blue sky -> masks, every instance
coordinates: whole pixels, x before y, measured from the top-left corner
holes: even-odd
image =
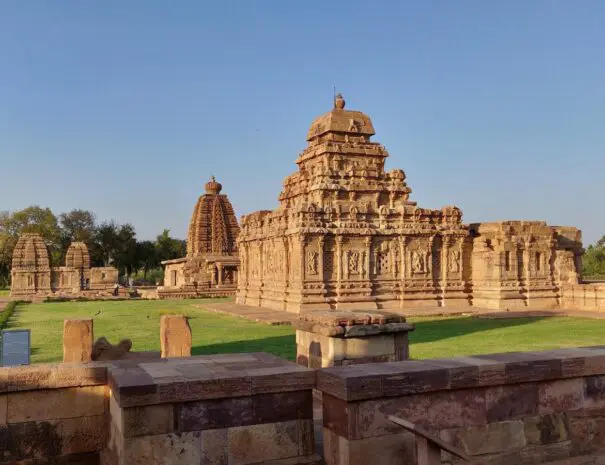
[[[17,210],[33,204],[51,207],[57,213],[79,207],[95,211],[99,220],[111,219],[134,224],[141,238],[152,238],[165,227],[184,238],[193,206],[212,173],[222,182],[239,215],[276,206],[283,178],[296,169],[295,158],[304,149],[306,132],[314,117],[330,109],[333,83],[345,95],[347,106],[370,114],[379,140],[391,152],[386,167],[405,170],[414,200],[427,209],[455,203],[463,210],[465,222],[511,219],[534,219],[582,228],[586,245],[605,235],[605,1],[456,1],[227,1],[223,2],[131,0],[86,1],[2,0],[0,10],[0,210]]]

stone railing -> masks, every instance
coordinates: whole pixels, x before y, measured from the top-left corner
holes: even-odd
[[[487,355],[438,360],[414,361],[329,368],[317,371],[317,387],[323,394],[324,453],[326,465],[417,463],[415,435],[390,421],[388,416],[395,416],[414,423],[447,443],[459,448],[478,464],[535,464],[552,461],[568,464],[598,463],[590,460],[605,456],[605,347]],[[444,462],[456,462],[453,457],[445,453],[441,456]]]

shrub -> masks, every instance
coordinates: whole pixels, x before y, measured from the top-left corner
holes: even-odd
[[[14,312],[18,304],[23,302],[15,301],[10,301],[6,306],[2,312],[0,312],[0,329],[5,329],[6,325],[7,325],[8,321]]]

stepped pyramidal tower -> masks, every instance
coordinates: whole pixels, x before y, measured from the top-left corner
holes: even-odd
[[[551,227],[542,222],[507,222],[470,225],[462,225],[462,211],[454,205],[437,210],[422,208],[409,199],[411,193],[404,171],[397,169],[385,171],[386,150],[380,143],[372,141],[375,131],[370,118],[362,112],[347,110],[342,95],[336,95],[333,109],[313,121],[307,136],[307,147],[296,160],[298,171],[286,178],[276,211],[257,211],[242,218],[238,244],[241,263],[237,295],[237,303],[297,312],[320,309],[362,309],[481,305],[490,308],[512,308],[532,306],[554,309],[560,303],[562,283],[576,284],[581,252],[580,233],[576,228]]]

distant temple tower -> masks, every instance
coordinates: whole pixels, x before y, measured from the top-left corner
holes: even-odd
[[[239,233],[239,226],[232,206],[226,195],[221,194],[222,186],[213,176],[205,186],[205,192],[198,200],[193,211],[189,227],[187,243],[187,257],[162,262],[165,267],[164,285],[158,291],[160,298],[179,298],[206,295],[226,295],[235,293],[239,263],[236,240]]]
[[[37,294],[51,293],[51,270],[48,249],[41,235],[36,233],[24,233],[19,238],[14,249],[12,258],[11,281],[11,297],[17,298],[21,298]]]

